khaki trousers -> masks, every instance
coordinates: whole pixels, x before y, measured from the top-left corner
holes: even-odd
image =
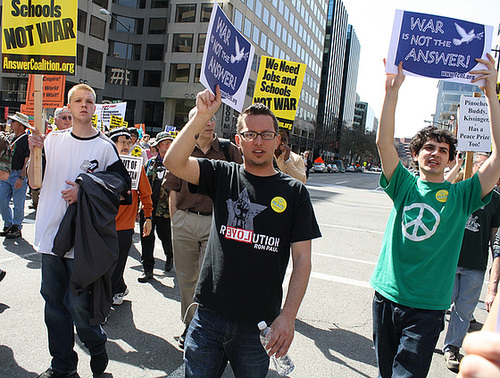
[[[212,216],[194,214],[184,210],[178,210],[171,218],[174,264],[180,288],[181,306],[181,320],[187,325],[189,325],[196,309],[196,306],[189,307],[193,302],[194,293],[199,276],[200,268],[203,261],[211,226]]]

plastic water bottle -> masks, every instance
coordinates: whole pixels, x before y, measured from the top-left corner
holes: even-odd
[[[280,376],[284,376],[287,375],[293,371],[295,367],[291,358],[287,355],[281,357],[277,357],[274,355],[270,357],[273,362],[274,367]],[[272,328],[268,327],[265,321],[258,322],[258,327],[260,331],[260,340],[264,348],[266,347],[268,343],[272,333]]]

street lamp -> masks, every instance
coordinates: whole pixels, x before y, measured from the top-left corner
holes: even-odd
[[[122,103],[124,101],[125,81],[126,83],[127,73],[128,55],[129,47],[130,31],[130,27],[129,27],[124,24],[115,16],[112,13],[105,9],[100,9],[100,13],[104,15],[108,15],[121,25],[127,30],[127,36],[126,51],[124,69],[124,74],[122,78],[121,99]]]

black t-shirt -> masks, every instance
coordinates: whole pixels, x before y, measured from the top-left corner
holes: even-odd
[[[242,165],[215,160],[199,159],[200,171],[200,182],[198,187],[190,185],[190,191],[208,195],[214,202],[214,219],[195,295],[195,301],[232,319],[256,322],[264,320],[270,324],[280,314],[282,296],[282,284],[290,256],[291,243],[313,239],[321,236],[307,189],[302,183],[280,172],[272,176],[264,177],[255,176],[245,171]]]
[[[15,137],[11,143],[13,153],[12,155],[12,159],[11,170],[20,170],[24,167],[25,158],[29,157],[30,153],[28,143],[28,136],[25,132],[18,137]]]
[[[495,189],[493,191],[490,202],[473,213],[469,217],[466,224],[458,265],[460,267],[482,271],[486,271],[488,260],[489,241],[491,234],[491,228],[500,227],[500,195]]]

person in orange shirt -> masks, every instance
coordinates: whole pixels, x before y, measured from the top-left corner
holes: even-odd
[[[129,291],[124,281],[123,274],[131,245],[134,230],[139,198],[141,202],[146,219],[142,230],[143,236],[148,236],[152,228],[152,218],[153,205],[151,197],[152,190],[146,175],[144,168],[141,163],[141,170],[139,182],[137,190],[132,190],[132,204],[128,205],[120,205],[118,213],[116,217],[116,228],[118,236],[119,246],[119,254],[115,269],[112,278],[113,305],[121,305],[124,297]],[[131,135],[125,127],[112,130],[109,136],[116,146],[120,155],[129,155],[131,145]]]

